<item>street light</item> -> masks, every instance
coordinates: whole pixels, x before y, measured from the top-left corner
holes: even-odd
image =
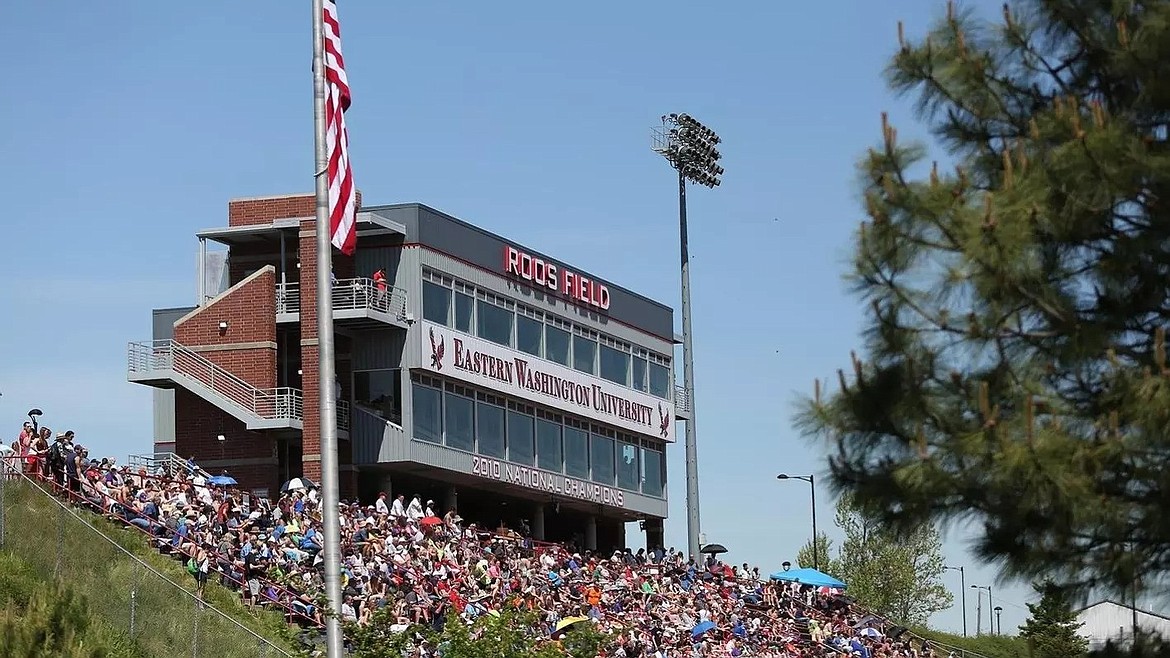
[[[812,529],[813,536],[812,543],[812,548],[814,564],[814,569],[820,570],[819,553],[819,545],[817,527],[815,493],[815,479],[813,475],[801,476],[791,476],[787,474],[781,474],[777,475],[777,480],[801,480],[810,483],[811,503]]]
[[[989,605],[988,612],[989,628],[990,632],[994,635],[994,627],[992,619],[992,607],[993,603],[992,596],[992,586],[987,586],[971,585],[971,589],[983,590],[987,590]],[[981,607],[982,595],[978,593],[977,604],[977,635],[981,633]]]
[[[698,559],[700,548],[700,522],[697,466],[696,419],[692,339],[688,239],[686,205],[686,182],[690,181],[711,188],[717,187],[724,170],[718,163],[722,156],[715,147],[721,140],[713,131],[686,114],[672,114],[661,116],[661,127],[652,130],[652,150],[663,156],[678,173],[682,310],[684,388],[690,415],[685,425],[686,478],[687,482],[686,493],[688,536],[688,547],[691,558]]]
[[[960,591],[962,602],[962,614],[963,636],[967,638],[967,620],[966,597],[965,570],[963,566],[945,566],[946,571],[947,570],[959,571],[961,580]]]
[[[1000,606],[995,606],[994,610],[996,618],[996,635],[1002,635],[1002,621],[1001,616],[1003,608]]]

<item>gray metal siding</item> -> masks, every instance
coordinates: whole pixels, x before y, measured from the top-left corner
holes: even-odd
[[[397,368],[403,361],[402,357],[406,332],[395,328],[389,328],[380,330],[364,332],[353,341],[352,356],[352,370],[367,370]]]
[[[176,433],[175,424],[175,394],[173,390],[165,390],[155,389],[152,396],[152,414],[153,438],[155,443],[174,443]],[[159,309],[152,310],[152,339],[157,340],[172,340],[174,335],[174,322],[186,315],[197,307],[192,306],[179,308]]]
[[[155,340],[169,340],[174,338],[174,323],[178,320],[197,308],[196,306],[187,306],[189,307],[158,309],[152,310],[152,338]]]
[[[389,283],[396,286],[402,286],[398,283],[401,266],[401,258],[403,250],[401,246],[384,246],[357,250],[355,257],[355,265],[356,275],[360,277],[370,277],[379,267],[384,269]]]
[[[171,443],[175,442],[176,431],[175,426],[175,394],[174,390],[153,389],[153,438],[155,443]]]

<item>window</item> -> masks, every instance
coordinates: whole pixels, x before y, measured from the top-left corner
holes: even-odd
[[[637,445],[623,441],[617,441],[617,461],[616,466],[617,486],[623,489],[634,491],[638,491],[641,478],[638,456],[639,450]]]
[[[383,370],[359,371],[353,373],[354,402],[376,413],[383,418],[401,426],[402,420],[401,393],[401,378],[399,369],[385,369]]]
[[[570,366],[570,334],[566,331],[549,325],[545,325],[545,357],[549,360],[565,366]]]
[[[539,417],[536,421],[537,464],[539,468],[558,473],[563,471],[562,460],[561,429],[560,424]]]
[[[513,312],[484,300],[479,300],[477,306],[477,335],[491,342],[505,346],[510,346],[512,337]]]
[[[468,397],[448,392],[445,397],[444,412],[445,420],[444,433],[446,446],[453,448],[473,452],[475,447],[475,435],[474,428],[475,404],[474,400]]]
[[[632,388],[643,392],[647,392],[647,362],[644,358],[635,356],[632,360]]]
[[[669,368],[657,363],[649,363],[649,390],[652,395],[664,399],[670,399],[670,379]]]
[[[542,357],[543,329],[545,325],[542,321],[518,314],[516,318],[517,325],[516,330],[517,337],[516,346],[519,350],[538,357]]]
[[[613,439],[592,433],[591,441],[592,480],[603,485],[613,485],[615,476],[614,443]]]
[[[576,370],[592,374],[596,373],[595,365],[596,355],[597,343],[591,339],[576,335],[573,335],[573,366]]]
[[[502,459],[506,458],[505,445],[505,411],[503,407],[481,400],[476,403],[477,417],[477,453]]]
[[[647,495],[662,498],[664,491],[663,455],[659,451],[643,448],[642,453],[642,492]]]
[[[442,421],[441,414],[442,394],[440,390],[418,384],[414,384],[412,388],[413,433],[414,439],[437,443],[441,442]]]
[[[474,301],[473,297],[467,294],[457,291],[454,296],[455,318],[455,323],[454,328],[459,331],[469,334],[473,333],[472,325],[474,305]]]
[[[448,326],[450,326],[449,314],[451,303],[452,290],[448,288],[429,281],[423,281],[423,315],[425,320]]]
[[[629,384],[630,354],[606,345],[600,345],[600,367],[599,372],[601,377],[615,383],[625,386]]]
[[[510,410],[507,414],[507,435],[508,461],[529,466],[533,465],[534,459],[534,418],[526,414]]]
[[[565,426],[563,429],[564,443],[565,471],[567,475],[583,479],[589,479],[589,441],[587,432],[573,427]]]

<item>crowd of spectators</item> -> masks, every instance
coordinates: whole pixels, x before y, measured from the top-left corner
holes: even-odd
[[[343,553],[343,619],[347,622],[366,625],[377,610],[388,610],[396,630],[423,623],[438,628],[451,616],[470,621],[510,604],[536,611],[550,634],[567,620],[580,617],[619,639],[608,654],[616,658],[644,658],[770,656],[800,658],[838,654],[875,658],[932,658],[936,650],[895,634],[839,592],[765,579],[758,569],[728,564],[712,556],[697,564],[675,550],[619,550],[603,554],[534,541],[507,529],[493,530],[465,522],[455,510],[438,510],[432,501],[382,494],[371,505],[344,501],[341,510]],[[294,483],[272,501],[255,498],[230,486],[219,486],[193,463],[161,473],[117,464],[114,459],[92,460],[71,431],[59,434],[27,424],[9,450],[8,467],[53,483],[60,495],[142,531],[163,551],[183,561],[201,595],[206,582],[213,579],[240,592],[247,605],[282,609],[291,622],[319,627],[323,616],[317,605],[323,585],[320,502],[315,489]]]

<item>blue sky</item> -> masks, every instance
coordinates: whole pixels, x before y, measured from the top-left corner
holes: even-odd
[[[845,363],[858,341],[860,311],[841,281],[852,232],[861,219],[853,163],[879,136],[879,113],[887,109],[904,139],[923,136],[906,102],[892,97],[879,75],[895,46],[898,19],[916,36],[944,9],[941,0],[825,3],[764,2],[498,3],[349,1],[342,4],[343,43],[355,102],[348,119],[355,175],[368,205],[418,200],[678,307],[677,210],[672,172],[649,148],[648,130],[664,112],[688,111],[722,135],[726,181],[716,190],[696,189],[689,195],[703,529],[708,539],[729,545],[732,559],[774,570],[809,537],[807,486],[775,481],[776,473],[824,472],[824,452],[791,429],[790,412],[795,399]],[[126,342],[150,337],[150,308],[194,303],[196,229],[225,225],[228,198],[311,191],[312,148],[309,1],[196,2],[8,3],[0,11],[0,38],[21,60],[0,102],[0,170],[6,209],[0,228],[9,252],[0,263],[0,302],[9,319],[0,326],[0,409],[13,436],[27,407],[41,406],[54,430],[73,429],[98,452],[121,456],[150,450],[150,390],[125,383]],[[966,530],[953,527],[947,533],[947,560],[967,567],[967,583],[994,584],[1005,630],[1022,622],[1028,587],[1003,583],[965,551]],[[666,540],[686,546],[682,442],[669,454],[671,511]],[[958,602],[934,623],[957,632],[962,625]],[[833,501],[824,489],[818,510],[822,528],[831,527]],[[969,596],[969,626],[975,630],[975,597]]]

